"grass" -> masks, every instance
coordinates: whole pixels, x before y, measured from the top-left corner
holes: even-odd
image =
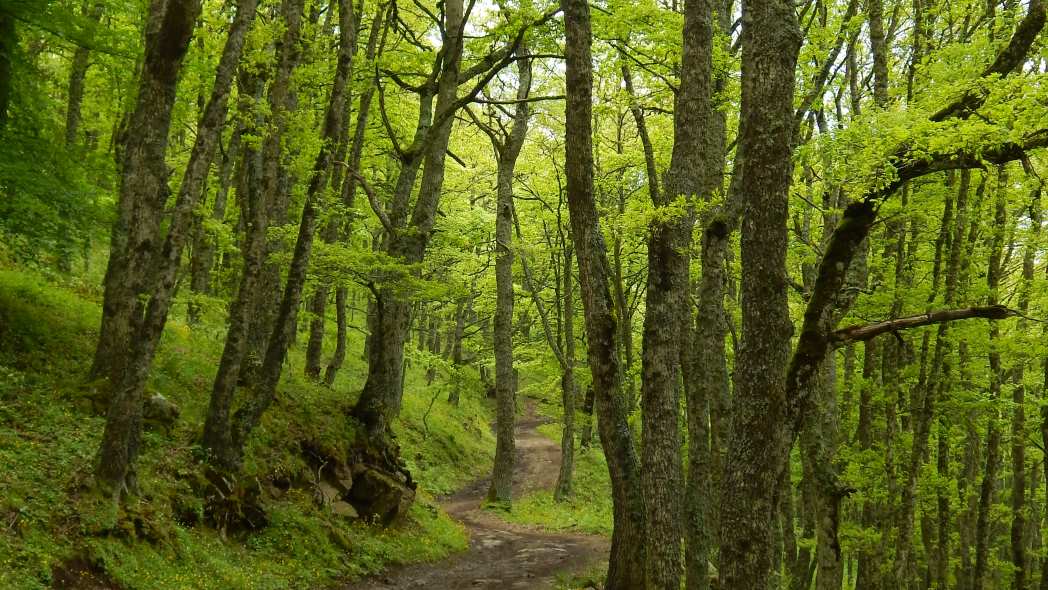
[[[537,491],[526,495],[513,503],[512,510],[503,515],[506,520],[522,524],[535,525],[551,531],[572,531],[610,536],[612,529],[612,506],[609,476],[605,459],[599,448],[575,449],[575,470],[572,495],[564,502],[555,502],[551,491]],[[538,428],[541,433],[555,440],[560,440],[559,425],[547,424]]]
[[[406,459],[420,485],[419,498],[404,524],[387,530],[345,520],[318,508],[304,489],[266,502],[269,526],[245,538],[225,539],[206,527],[190,525],[177,515],[200,509],[187,481],[194,467],[195,443],[204,415],[224,333],[222,305],[211,305],[203,326],[191,329],[177,317],[170,321],[148,385],[181,407],[181,418],[170,433],[146,431],[139,465],[140,495],[117,515],[85,493],[104,421],[91,411],[83,378],[90,363],[101,308],[97,276],[69,280],[9,266],[0,270],[0,588],[21,589],[48,588],[54,566],[75,556],[84,557],[125,589],[179,589],[202,588],[259,589],[318,587],[332,581],[376,572],[391,564],[439,559],[467,546],[465,531],[434,506],[432,496],[453,490],[490,468],[494,444],[488,427],[490,412],[479,391],[467,388],[457,409],[445,402],[447,385],[439,379],[428,386],[418,366],[409,371],[402,415],[395,427]],[[301,350],[293,350],[277,399],[249,443],[244,473],[262,479],[309,469],[299,451],[304,442],[316,448],[337,450],[351,438],[352,426],[345,417],[361,385],[365,366],[359,357],[360,335],[350,342],[350,356],[333,389],[319,386],[301,377]]]
[[[510,511],[501,513],[506,520],[521,524],[534,525],[550,531],[571,531],[610,536],[612,529],[612,504],[609,474],[606,461],[594,433],[593,446],[582,450],[576,443],[575,454],[575,469],[572,495],[564,502],[555,502],[551,490],[536,491],[525,495],[514,502]],[[560,403],[540,403],[537,407],[551,422],[538,426],[539,433],[555,441],[560,441],[562,417]],[[587,418],[580,413],[576,415],[576,428],[580,428]],[[553,398],[552,392],[546,398]]]

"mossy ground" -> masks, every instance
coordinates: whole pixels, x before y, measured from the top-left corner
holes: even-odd
[[[419,499],[405,524],[387,530],[344,521],[317,507],[306,490],[295,490],[266,504],[269,526],[243,538],[225,539],[205,526],[191,526],[175,515],[193,511],[197,502],[184,476],[195,466],[196,445],[224,335],[222,305],[213,302],[202,325],[191,328],[184,323],[184,305],[173,313],[149,385],[181,407],[181,417],[172,432],[147,431],[139,464],[140,495],[117,515],[86,491],[104,421],[83,401],[90,388],[83,384],[93,350],[100,310],[99,277],[61,278],[39,271],[0,265],[0,587],[15,589],[48,587],[54,566],[78,555],[103,568],[109,578],[125,589],[176,589],[199,588],[252,589],[319,587],[334,580],[374,572],[391,564],[436,559],[466,547],[465,532],[434,505],[432,495],[447,493],[489,469],[494,444],[488,425],[492,414],[468,377],[459,408],[448,405],[446,376],[427,386],[421,367],[410,367],[401,419],[396,426],[404,456],[420,486]],[[345,417],[365,376],[360,333],[351,331],[350,356],[334,387],[322,387],[301,377],[301,350],[293,349],[276,402],[250,440],[245,473],[259,478],[309,469],[299,451],[304,441],[315,447],[337,449],[351,439],[352,425]]]

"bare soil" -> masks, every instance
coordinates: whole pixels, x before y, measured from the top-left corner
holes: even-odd
[[[470,536],[469,550],[439,562],[401,567],[377,576],[344,586],[340,590],[395,590],[420,589],[443,590],[473,589],[510,590],[517,589],[544,590],[553,589],[558,578],[581,572],[608,558],[609,542],[606,538],[590,535],[555,533],[502,521],[495,511],[480,508],[488,489],[488,478],[483,478],[440,502],[446,512],[465,526]],[[514,482],[514,497],[539,490],[552,490],[556,482],[560,464],[560,445],[538,433],[537,428],[544,421],[535,414],[534,403],[528,402],[526,413],[516,426],[517,461]]]

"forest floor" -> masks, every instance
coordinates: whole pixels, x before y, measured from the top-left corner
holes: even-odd
[[[441,500],[440,504],[450,516],[464,525],[470,536],[469,549],[442,561],[396,568],[383,574],[345,586],[339,590],[477,589],[506,590],[517,589],[538,590],[554,588],[565,579],[589,569],[607,558],[610,543],[607,538],[595,535],[550,532],[537,527],[510,523],[500,518],[497,510],[485,510],[483,505],[489,484],[489,477],[476,481],[460,491]],[[560,449],[558,444],[537,431],[546,420],[536,413],[535,404],[529,400],[524,414],[516,426],[516,446],[517,454],[514,482],[515,497],[542,490],[552,490],[557,480],[560,464]]]

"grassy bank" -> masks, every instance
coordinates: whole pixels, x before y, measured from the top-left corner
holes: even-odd
[[[182,414],[171,431],[147,430],[138,467],[141,494],[119,514],[96,503],[88,485],[104,420],[91,406],[92,388],[83,384],[93,350],[102,299],[95,278],[63,280],[8,265],[0,270],[0,588],[47,588],[65,565],[128,589],[208,588],[261,589],[316,587],[337,579],[374,572],[389,564],[436,559],[467,546],[464,531],[433,505],[432,496],[452,490],[489,466],[494,445],[488,426],[490,414],[478,390],[464,391],[459,408],[446,403],[447,384],[440,377],[428,386],[419,366],[409,367],[403,411],[396,427],[404,456],[420,485],[419,498],[405,523],[388,531],[342,518],[317,505],[309,489],[293,489],[265,501],[268,526],[250,534],[227,538],[195,521],[202,508],[189,483],[200,453],[196,445],[223,339],[222,310],[214,306],[201,326],[190,329],[179,316],[171,319],[148,388],[177,404]],[[246,460],[245,474],[262,482],[310,469],[302,448],[341,449],[352,436],[352,424],[344,417],[360,388],[365,366],[359,358],[363,343],[359,332],[351,332],[350,358],[333,388],[321,387],[301,377],[301,350],[293,350],[275,403],[251,439]]]

